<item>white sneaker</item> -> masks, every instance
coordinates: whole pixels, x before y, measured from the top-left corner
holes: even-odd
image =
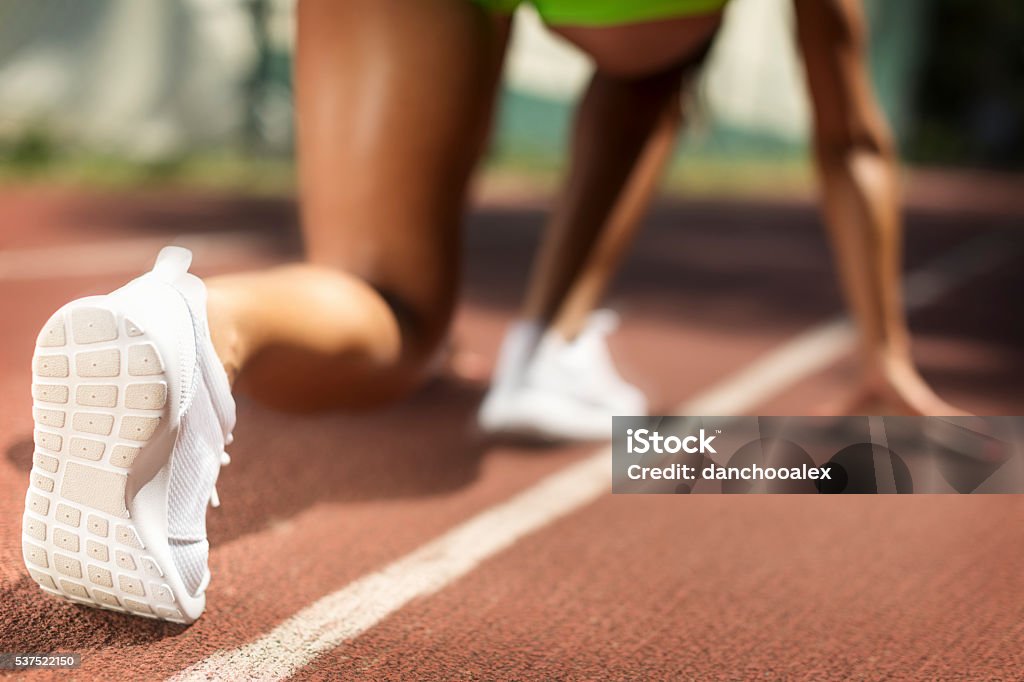
[[[642,392],[622,379],[615,369],[605,338],[618,326],[617,315],[603,309],[590,315],[586,328],[571,342],[552,331],[545,333],[526,362],[511,361],[522,349],[522,341],[515,336],[521,333],[514,327],[502,348],[494,385],[485,399],[479,415],[480,426],[484,431],[542,438],[546,440],[602,440],[612,436],[612,415],[645,415],[648,408]]]
[[[218,504],[214,487],[235,423],[235,407],[228,380],[212,346],[206,320],[206,291],[202,281],[187,272],[192,254],[179,246],[162,249],[153,270],[110,294],[76,300],[59,309],[40,331],[33,359],[33,406],[35,451],[24,516],[22,554],[31,575],[45,591],[79,603],[178,622],[192,622],[204,611],[208,577],[205,514],[208,501]]]
[[[506,334],[499,351],[489,390],[481,404],[477,417],[479,426],[483,431],[492,433],[503,432],[508,429],[510,416],[509,411],[510,403],[521,389],[533,354],[539,342],[542,330],[538,323],[531,321],[518,321],[513,323]]]

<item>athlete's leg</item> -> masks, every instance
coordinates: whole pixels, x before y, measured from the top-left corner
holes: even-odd
[[[554,289],[548,293],[551,302],[561,294],[562,300],[551,327],[565,338],[572,338],[583,328],[590,313],[598,306],[628,249],[632,244],[665,168],[672,156],[683,121],[678,97],[674,97],[666,105],[646,142],[638,160],[584,261],[580,265],[569,288],[561,292]]]
[[[612,53],[594,57],[599,67],[578,110],[569,180],[547,228],[528,289],[521,320],[510,329],[500,351],[490,390],[481,407],[478,420],[483,430],[534,434],[549,438],[586,439],[607,437],[611,414],[642,414],[647,410],[644,394],[618,376],[603,338],[611,328],[605,316],[591,316],[634,236],[662,171],[673,150],[682,119],[680,89],[689,82],[703,58],[714,25],[701,21],[701,43],[696,49],[675,53],[671,67],[663,64],[643,75],[624,73],[639,64],[636,53],[630,56],[628,67]],[[605,34],[664,28],[648,26],[574,31],[573,38],[585,45],[621,46]],[[692,25],[675,26],[677,39],[681,29],[693,40]],[[623,68],[602,68],[605,61]]]
[[[573,137],[571,166],[568,181],[549,220],[528,287],[523,309],[523,317],[554,326],[568,339],[577,333],[615,270],[621,252],[628,246],[667,158],[673,147],[680,122],[679,97],[682,69],[673,68],[653,76],[623,79],[596,72],[580,105]],[[571,290],[574,294],[571,301],[565,301]]]
[[[597,69],[578,110],[573,139],[569,178],[547,227],[524,304],[523,316],[554,328],[567,339],[579,332],[617,269],[621,256],[630,245],[662,172],[671,154],[682,119],[679,94],[695,77],[722,18],[719,12],[703,16],[609,27],[555,27],[556,31],[593,56]]]
[[[461,214],[466,185],[487,129],[509,21],[495,18],[466,0],[300,0],[296,65],[298,144],[302,219],[308,263],[209,279],[211,328],[218,352],[243,389],[269,404],[296,408],[336,405],[360,407],[391,398],[413,387],[446,331],[456,293]]]
[[[901,292],[902,230],[896,153],[888,127],[877,105],[865,64],[865,27],[860,0],[795,0],[798,38],[803,52],[815,117],[814,150],[824,190],[824,211],[834,246],[840,279],[850,308],[858,326],[866,392],[887,402],[888,409],[921,414],[955,414],[959,413],[935,395],[914,369]]]

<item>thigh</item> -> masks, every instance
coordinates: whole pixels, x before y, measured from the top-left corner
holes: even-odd
[[[795,0],[797,37],[803,57],[815,120],[815,135],[821,151],[843,154],[852,144],[891,154],[893,145],[887,123],[877,104],[867,62],[867,29],[860,0]]]
[[[417,317],[447,318],[457,282],[460,220],[466,185],[486,132],[509,21],[497,19],[469,0],[301,0],[298,9],[298,38],[296,68],[298,151],[304,236],[310,261],[343,269],[362,278]]]

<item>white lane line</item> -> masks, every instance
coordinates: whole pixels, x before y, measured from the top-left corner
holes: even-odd
[[[519,495],[476,516],[379,571],[370,574],[315,602],[258,639],[237,649],[217,653],[174,676],[171,680],[278,680],[288,677],[319,654],[361,634],[414,599],[434,593],[471,571],[481,562],[512,545],[520,538],[589,503],[609,488],[611,451],[606,447],[601,452],[548,477]]]
[[[706,390],[687,403],[686,409],[678,414],[690,416],[727,416],[744,412],[760,405],[798,381],[825,369],[854,350],[856,337],[853,325],[844,317],[818,325],[798,335],[774,350],[760,357],[746,367]]]
[[[323,653],[360,635],[413,600],[434,594],[467,574],[484,561],[514,544],[517,540],[596,500],[610,489],[611,449],[607,446],[587,458],[545,478],[522,493],[475,516],[404,557],[316,601],[259,638],[237,648],[218,652],[173,676],[171,680],[278,680],[288,677]],[[761,360],[678,407],[679,415],[723,415],[743,413],[761,404],[766,397],[813,374],[851,349],[855,335],[849,323],[829,321],[791,340]],[[942,283],[931,290],[943,292],[1009,257],[1009,249],[972,242],[963,253],[985,255],[968,259],[970,266],[960,267],[961,260],[950,256],[941,261],[947,269],[928,281]]]

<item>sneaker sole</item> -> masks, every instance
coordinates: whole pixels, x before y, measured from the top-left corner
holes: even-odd
[[[171,388],[157,344],[103,296],[71,302],[53,315],[40,332],[33,358],[34,457],[23,520],[23,556],[30,574],[44,591],[81,604],[142,616],[184,623],[197,618],[197,598],[185,597],[176,575],[170,576],[167,548],[146,547],[144,533],[130,513],[130,499],[165,465],[173,444],[170,432]]]

